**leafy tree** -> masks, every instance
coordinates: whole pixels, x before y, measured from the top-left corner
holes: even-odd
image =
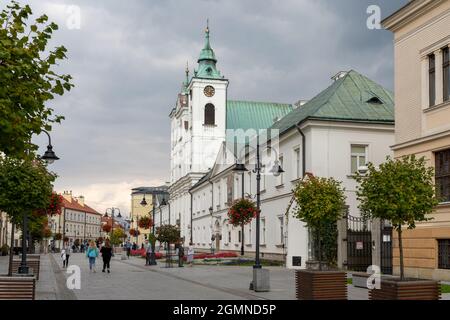
[[[15,224],[21,224],[22,220],[22,214],[27,212],[28,218],[32,217],[32,212],[38,211],[42,208],[47,208],[50,202],[53,188],[52,183],[57,176],[47,171],[43,162],[36,160],[30,161],[26,160],[14,159],[7,157],[0,157],[0,210],[6,212]]]
[[[424,157],[418,159],[413,155],[397,159],[394,160],[388,157],[385,163],[381,164],[378,169],[371,163],[368,164],[368,171],[366,176],[357,175],[357,181],[361,184],[358,188],[357,195],[360,202],[359,208],[366,217],[390,221],[398,235],[400,256],[400,278],[404,281],[404,261],[402,237],[402,226],[406,226],[409,229],[414,229],[416,221],[427,221],[431,219],[425,216],[432,212],[433,208],[438,204],[435,194],[433,179],[434,175],[434,168],[426,166]]]
[[[27,21],[32,14],[32,10],[28,5],[22,6],[15,1],[5,7],[0,13],[0,151],[7,155],[23,158],[37,150],[37,146],[31,143],[32,134],[39,134],[43,129],[50,132],[53,123],[60,123],[63,117],[54,114],[54,109],[44,106],[47,102],[53,99],[55,95],[62,95],[73,87],[71,75],[58,75],[53,69],[60,60],[66,59],[66,49],[63,45],[50,50],[47,46],[58,26],[54,23],[49,23],[46,15],[39,16],[31,25],[27,26]]]
[[[126,235],[124,231],[120,228],[116,228],[112,233],[110,241],[111,241],[111,244],[116,245],[117,245],[121,244],[126,237]]]
[[[157,227],[156,234],[156,240],[157,240],[162,243],[167,243],[169,246],[169,244],[178,242],[180,239],[180,230],[178,226],[174,225],[163,225],[159,227]]]
[[[329,229],[338,220],[342,217],[345,204],[345,199],[344,190],[341,186],[341,182],[331,178],[314,177],[311,173],[307,179],[300,181],[293,190],[296,203],[294,217],[302,221],[316,234],[315,238],[318,244],[319,264],[319,268],[322,268],[322,235],[325,234],[330,234]],[[333,264],[333,260],[329,255],[326,257],[329,264]],[[328,242],[331,240],[326,237]]]

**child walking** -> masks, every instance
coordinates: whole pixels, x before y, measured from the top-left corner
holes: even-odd
[[[95,267],[96,258],[98,257],[99,253],[99,251],[94,241],[91,241],[88,248],[86,252],[86,256],[89,260],[89,266],[90,272],[96,272]]]

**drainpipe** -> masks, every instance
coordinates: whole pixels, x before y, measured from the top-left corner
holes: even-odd
[[[302,179],[305,175],[306,171],[306,140],[305,136],[303,132],[298,124],[294,125],[296,126],[297,130],[302,137]]]

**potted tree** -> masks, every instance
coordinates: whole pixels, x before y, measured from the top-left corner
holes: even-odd
[[[158,227],[156,231],[156,238],[153,240],[157,240],[161,243],[165,243],[167,248],[166,261],[167,266],[171,266],[172,262],[170,252],[170,245],[176,243],[180,240],[180,230],[178,226],[176,225],[163,225],[159,227]]]
[[[317,246],[317,262],[310,261],[306,264],[311,268],[296,271],[296,279],[297,299],[302,300],[317,300],[322,299],[327,300],[336,299],[343,300],[347,299],[346,272],[334,268],[334,263],[335,259],[329,254],[324,255],[323,248],[323,244],[330,240],[324,241],[324,233],[330,233],[330,226],[335,226],[336,222],[342,217],[345,200],[344,190],[341,186],[341,183],[332,178],[321,178],[308,174],[303,180],[298,183],[293,191],[296,203],[296,207],[294,213],[294,217],[304,222],[314,236],[310,238],[315,248]],[[311,267],[317,264],[317,268]],[[324,262],[324,257],[327,258]]]
[[[399,277],[392,279],[381,279],[381,288],[370,290],[369,299],[400,299],[415,299],[419,300],[440,299],[440,284],[436,281],[405,278],[405,270],[402,234],[405,228],[414,229],[417,222],[431,220],[427,217],[438,203],[436,198],[433,180],[434,172],[433,167],[427,167],[425,159],[413,155],[394,160],[388,157],[386,162],[380,165],[378,169],[372,164],[368,163],[368,170],[366,176],[358,175],[357,180],[360,184],[357,193],[361,211],[367,217],[390,221],[397,235],[399,262]]]

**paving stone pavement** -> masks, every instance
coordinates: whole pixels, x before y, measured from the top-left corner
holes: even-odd
[[[51,254],[41,255],[41,268],[40,279],[37,283],[36,300],[108,300],[112,299],[125,300],[137,299],[142,300],[152,299],[157,300],[173,299],[178,300],[197,300],[210,299],[214,300],[267,299],[275,300],[279,299],[288,300],[295,299],[295,290],[294,271],[280,267],[267,267],[270,271],[271,292],[254,292],[249,290],[249,283],[252,278],[252,267],[220,266],[212,266],[196,265],[192,267],[186,266],[179,269],[175,264],[173,268],[165,268],[164,262],[158,261],[158,266],[145,266],[145,259],[133,257],[128,260],[121,260],[119,256],[114,257],[111,264],[112,270],[111,274],[101,272],[101,257],[97,262],[96,273],[89,272],[87,257],[81,253],[71,254],[70,265],[79,265],[81,272],[81,289],[69,290],[66,285],[66,278],[71,275],[63,268],[59,254]],[[368,300],[367,290],[348,285],[348,300]],[[0,257],[0,274],[6,274],[8,270],[8,257]],[[450,294],[443,294],[442,299],[450,301]]]

